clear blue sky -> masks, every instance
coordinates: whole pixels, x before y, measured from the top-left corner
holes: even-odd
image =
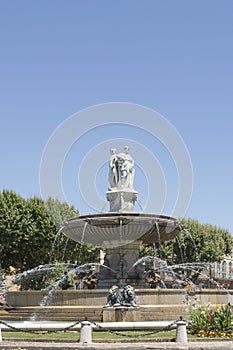
[[[233,0],[161,0],[133,1],[45,0],[36,1],[22,0],[0,0],[0,103],[1,135],[0,139],[1,159],[0,190],[5,189],[13,190],[26,198],[35,195],[40,196],[39,177],[40,162],[44,148],[54,130],[70,116],[78,111],[93,105],[110,102],[127,102],[142,105],[157,111],[171,123],[181,135],[189,151],[192,162],[194,179],[193,195],[186,216],[229,229],[233,234],[233,164],[232,160],[233,136]],[[174,166],[170,165],[164,150],[147,135],[120,124],[114,127],[98,128],[87,134],[73,146],[64,163],[64,186],[68,200],[84,214],[89,210],[81,197],[77,184],[77,171],[86,153],[106,139],[122,137],[145,145],[158,157],[167,181],[168,204],[164,208],[164,214],[169,214],[170,202],[174,200],[177,178],[173,176]],[[103,198],[107,188],[106,166],[96,175],[96,187]],[[144,198],[145,180],[139,170],[136,184],[143,204]],[[80,124],[85,126],[86,118],[80,118]]]

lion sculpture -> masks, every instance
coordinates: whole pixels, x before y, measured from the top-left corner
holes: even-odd
[[[136,302],[135,292],[133,287],[130,285],[125,286],[121,294],[119,287],[117,285],[113,285],[109,290],[109,293],[107,299],[107,303],[104,307],[115,307],[119,306],[134,307],[139,307]]]
[[[134,287],[130,285],[128,285],[124,287],[122,297],[122,305],[127,306],[138,307],[137,302],[136,304],[136,299]]]
[[[105,307],[113,307],[120,306],[122,302],[121,295],[120,291],[118,286],[114,285],[109,289],[109,293],[107,299],[107,305],[106,303]]]

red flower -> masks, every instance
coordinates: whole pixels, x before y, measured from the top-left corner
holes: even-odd
[[[211,317],[210,313],[209,315],[208,313],[206,316],[207,319],[210,319]]]

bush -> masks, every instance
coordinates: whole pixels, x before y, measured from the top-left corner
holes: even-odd
[[[230,303],[228,303],[221,306],[217,304],[214,310],[209,306],[197,306],[193,308],[190,312],[191,316],[191,328],[192,332],[198,336],[204,337],[208,336],[213,337],[219,336],[221,337],[228,336],[233,337],[233,332],[232,323],[233,319],[232,312],[232,307]]]

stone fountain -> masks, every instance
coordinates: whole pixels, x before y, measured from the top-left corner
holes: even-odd
[[[147,243],[162,242],[173,238],[180,232],[182,228],[179,222],[175,219],[171,217],[161,215],[136,213],[134,207],[138,197],[138,193],[133,186],[135,172],[133,159],[129,153],[129,147],[125,146],[123,152],[117,153],[116,149],[111,149],[109,165],[109,186],[106,196],[109,203],[109,213],[80,216],[66,222],[63,228],[63,232],[72,240],[86,244],[91,244],[101,247],[105,252],[104,264],[98,275],[98,288],[110,288],[108,299],[107,307],[116,306],[113,310],[103,310],[103,317],[104,321],[114,321],[127,318],[132,321],[141,317],[139,307],[134,296],[134,288],[144,288],[149,286],[146,280],[144,261],[138,263],[139,259],[139,249],[142,243]],[[125,317],[128,310],[128,306],[137,308],[137,310],[131,308],[130,313]],[[122,294],[119,288],[123,289]]]
[[[117,154],[116,149],[111,149],[111,154],[109,164],[109,182],[110,186],[105,194],[109,203],[109,212],[104,214],[97,214],[81,216],[70,220],[66,222],[63,228],[63,232],[71,239],[78,242],[95,245],[105,249],[105,253],[104,266],[109,268],[102,269],[99,275],[99,288],[108,288],[116,284],[122,287],[129,284],[139,288],[145,288],[146,283],[143,263],[135,264],[139,259],[139,248],[142,243],[148,243],[161,242],[172,239],[181,231],[182,227],[180,223],[175,219],[167,216],[151,214],[142,214],[134,211],[134,207],[138,197],[138,192],[134,190],[133,184],[135,171],[134,166],[134,161],[129,152],[129,147],[125,146],[123,152]]]
[[[16,309],[8,315],[1,315],[1,319],[17,319],[26,320],[31,316],[36,314],[37,319],[44,320],[74,321],[87,319],[91,321],[165,321],[178,319],[180,315],[188,317],[188,304],[194,300],[199,300],[203,303],[216,304],[224,304],[233,300],[233,291],[223,290],[194,288],[186,283],[173,272],[166,262],[153,258],[159,268],[150,275],[145,274],[144,259],[139,259],[139,249],[141,244],[148,243],[162,242],[176,237],[182,229],[182,225],[174,218],[168,216],[152,214],[144,214],[133,211],[139,194],[133,187],[135,168],[133,159],[129,153],[129,148],[125,147],[123,151],[119,153],[112,148],[109,164],[109,187],[106,193],[109,209],[108,213],[79,216],[66,222],[62,228],[62,232],[69,238],[82,244],[89,244],[100,247],[105,252],[104,263],[99,266],[97,289],[81,289],[55,290],[49,304],[43,303],[43,299],[48,298],[48,291],[44,290],[38,291],[22,291],[5,293],[8,303]],[[159,270],[166,275],[175,276],[181,284],[174,284],[168,288],[158,288],[160,279]],[[128,303],[120,297],[129,288],[137,296]],[[116,296],[116,305],[114,305],[113,298],[109,295],[110,291]]]

